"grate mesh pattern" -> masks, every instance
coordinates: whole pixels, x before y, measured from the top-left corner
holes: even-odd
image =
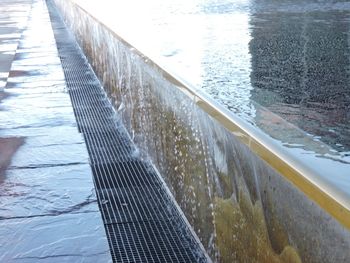
[[[115,224],[107,225],[107,229],[115,236],[115,242],[124,244],[123,245],[122,249],[111,255],[116,262],[165,262],[195,262],[192,255],[189,254],[192,248],[188,246],[189,243],[179,236],[173,234],[178,230],[175,222],[167,221],[160,222],[150,221],[142,221],[137,223]],[[156,240],[156,242],[150,242],[150,240]],[[162,254],[158,252],[162,250]]]
[[[90,159],[99,206],[103,219],[112,257],[114,262],[207,262],[208,260],[182,216],[169,193],[152,166],[139,159],[137,151],[113,109],[98,81],[72,35],[66,28],[61,18],[58,14],[52,2],[47,0],[49,11],[68,90],[72,103],[79,130],[84,136]]]
[[[105,131],[98,134],[94,133],[85,133],[84,135],[90,157],[91,164],[109,163],[113,161],[126,161],[135,159],[137,155],[137,151],[135,147],[131,144],[127,137],[123,135],[117,131]]]

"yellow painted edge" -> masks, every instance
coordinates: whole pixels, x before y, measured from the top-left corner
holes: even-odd
[[[292,183],[307,196],[325,210],[345,227],[350,230],[350,210],[309,180],[308,181],[307,175],[304,175],[291,165],[261,143],[252,136],[249,131],[242,128],[240,124],[229,118],[216,109],[210,102],[205,100],[187,85],[185,81],[179,79],[172,74],[168,72],[137,49],[98,19],[73,0],[73,4],[91,17],[107,29],[119,40],[126,45],[134,48],[134,52],[142,57],[146,63],[154,67],[158,68],[166,79],[177,86],[188,95],[192,95],[195,99],[197,105],[237,137],[240,141],[246,145],[259,157],[267,163],[279,173]]]

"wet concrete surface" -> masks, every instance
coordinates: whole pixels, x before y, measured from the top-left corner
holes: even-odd
[[[45,2],[41,0],[23,0],[21,1],[0,1],[0,85],[0,120],[0,262],[110,262],[110,254],[95,194],[86,146],[82,137],[78,132],[69,96],[66,91],[64,78],[53,35]]]
[[[11,63],[15,54],[20,37],[26,23],[28,16],[30,8],[30,1],[26,0],[18,0],[10,1],[1,1],[0,10],[0,91],[5,87],[6,81],[11,65]]]

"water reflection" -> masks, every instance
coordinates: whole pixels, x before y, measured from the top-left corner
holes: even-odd
[[[250,16],[249,12],[251,4],[249,0],[243,0],[239,1],[200,1],[200,11],[203,16],[203,27],[205,30],[202,39],[203,45],[202,66],[203,70],[202,81],[202,88],[213,97],[225,105],[232,111],[251,123],[254,123],[255,111],[255,107],[251,102],[251,94],[252,86],[250,85],[251,59],[248,46],[251,39],[249,24]]]
[[[330,145],[339,151],[350,151],[350,117],[349,113],[350,101],[350,70],[349,52],[350,26],[349,21],[350,9],[344,6],[338,10],[329,3],[312,3],[300,0],[297,4],[285,1],[274,4],[270,1],[257,2],[254,4],[257,11],[253,13],[250,21],[252,38],[249,47],[252,58],[251,84],[254,88],[252,92],[252,99],[307,132],[319,137],[320,140]]]
[[[271,129],[260,119],[260,104],[279,116],[270,115],[271,118],[281,117],[312,136],[314,140],[322,141],[337,151],[328,151],[329,154],[347,156],[350,149],[350,117],[349,113],[350,97],[349,26],[350,3],[301,1],[297,3],[289,1],[276,2],[272,1],[246,1],[203,1],[199,3],[201,12],[205,14],[204,24],[202,66],[203,70],[202,87],[211,95],[246,120],[260,127],[274,137],[285,142],[288,138],[291,146],[302,142],[292,136],[278,132],[270,133]],[[321,153],[318,146],[308,144],[306,148]]]
[[[4,180],[5,172],[10,163],[12,159],[12,158],[18,149],[24,142],[24,138],[20,137],[11,137],[7,138],[0,138],[0,185]]]

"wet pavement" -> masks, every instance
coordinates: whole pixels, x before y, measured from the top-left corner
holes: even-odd
[[[110,254],[100,213],[98,209],[87,152],[82,136],[78,132],[69,96],[66,91],[65,81],[52,30],[45,2],[41,0],[22,0],[20,1],[0,1],[0,155],[0,262],[110,262]]]
[[[30,8],[30,2],[26,0],[22,0],[12,1],[6,0],[8,1],[1,1],[0,10],[0,90],[3,90],[6,82],[13,58],[15,54],[20,37],[27,19]],[[3,97],[3,93],[0,96],[0,102]]]

